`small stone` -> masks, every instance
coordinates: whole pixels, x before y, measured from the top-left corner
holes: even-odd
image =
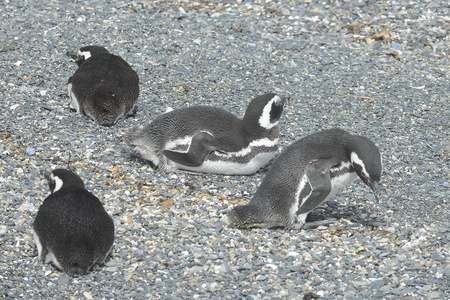
[[[263,281],[267,279],[269,277],[265,275],[258,275],[257,277],[256,275],[256,280],[259,281]]]
[[[59,277],[59,278],[57,282],[59,283],[57,284],[66,284],[68,283],[70,278],[64,273]]]
[[[7,226],[5,225],[0,225],[0,236],[5,235],[7,231]]]
[[[30,155],[34,155],[36,153],[36,149],[31,147],[27,148],[27,154]]]
[[[437,292],[432,292],[428,294],[428,297],[431,299],[444,299],[440,297],[442,296],[441,293],[436,291]]]

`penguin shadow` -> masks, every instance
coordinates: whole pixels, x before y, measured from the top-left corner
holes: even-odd
[[[344,205],[332,199],[319,206],[309,213],[305,221],[304,229],[313,229],[319,226],[324,225],[324,226],[332,224],[344,218],[354,224],[359,224],[368,227],[378,227],[386,225],[387,222],[370,217],[373,213],[370,208],[366,209],[355,205]]]
[[[159,169],[157,164],[156,166],[152,161],[150,161],[143,158],[142,158],[141,154],[136,151],[128,151],[123,154],[126,155],[127,155],[129,161],[135,162],[135,163],[148,166],[154,171],[156,171]]]

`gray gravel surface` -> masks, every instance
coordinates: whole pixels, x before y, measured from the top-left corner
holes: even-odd
[[[449,100],[450,80],[449,45],[450,9],[447,1],[358,1],[141,1],[3,1],[0,5],[0,243],[0,297],[11,299],[240,299],[300,299],[305,295],[311,299],[443,299],[450,297],[449,236]],[[233,205],[246,203],[256,190],[269,166],[250,176],[195,175],[182,172],[167,174],[154,170],[124,143],[123,136],[128,128],[149,122],[168,107],[207,104],[222,106],[237,115],[242,115],[249,101],[255,96],[272,91],[293,95],[282,118],[281,149],[303,136],[325,128],[339,127],[371,138],[381,149],[384,164],[379,203],[375,202],[368,188],[356,181],[314,213],[336,221],[330,226],[298,231],[260,229],[238,230],[227,225],[226,214]],[[86,276],[72,279],[52,267],[39,262],[32,236],[32,223],[38,207],[50,192],[40,170],[66,166],[70,157],[70,164],[85,181],[87,188],[99,197],[114,220],[116,227],[115,246],[104,267],[97,266]],[[101,45],[128,61],[139,74],[141,82],[138,114],[109,129],[69,111],[65,84],[77,67],[64,53],[89,44]]]

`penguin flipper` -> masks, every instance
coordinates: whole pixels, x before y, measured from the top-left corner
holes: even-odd
[[[329,160],[318,160],[318,161],[311,162],[306,171],[306,176],[310,185],[311,189],[311,193],[304,203],[298,208],[297,214],[301,214],[308,213],[319,205],[326,199],[329,194],[331,190],[331,182],[329,170],[336,162]]]
[[[200,166],[211,152],[215,150],[219,150],[219,141],[215,137],[210,134],[206,132],[201,132],[193,136],[189,147],[187,152],[181,152],[169,150],[162,150],[163,154],[169,159],[179,164],[191,167],[195,167]]]

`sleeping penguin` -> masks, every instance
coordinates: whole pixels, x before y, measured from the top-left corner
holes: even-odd
[[[129,114],[133,111],[137,99],[139,95],[139,78],[137,74],[126,61],[119,57],[108,52],[105,48],[98,46],[89,46],[81,48],[78,52],[68,52],[67,55],[74,58],[79,67],[75,73],[68,79],[68,92],[70,99],[70,108],[77,111],[78,114],[88,116],[99,124],[105,126],[111,126],[115,124],[120,117]]]
[[[50,174],[46,175],[51,193],[44,201],[40,207],[34,222],[34,239],[37,247],[39,260],[45,263],[50,263],[71,276],[77,276],[84,275],[96,263],[103,264],[112,248],[114,240],[114,224],[112,219],[104,209],[99,199],[87,190],[81,178],[73,172],[63,169],[55,169]]]
[[[143,158],[149,160],[165,172],[181,169],[193,172],[211,173],[233,175],[248,175],[254,173],[272,159],[278,151],[279,121],[285,103],[290,97],[271,93],[254,98],[248,106],[242,120],[222,108],[210,106],[191,106],[170,111],[159,116],[147,126],[133,128],[126,134],[126,141],[133,148],[140,152]]]

